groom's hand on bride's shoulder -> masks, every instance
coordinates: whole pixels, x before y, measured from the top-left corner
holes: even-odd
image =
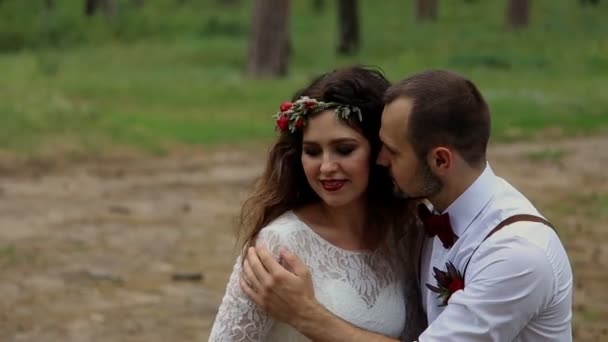
[[[307,313],[319,305],[314,296],[314,289],[309,269],[292,253],[285,249],[280,250],[281,262],[280,264],[264,246],[257,246],[248,249],[243,265],[243,272],[240,283],[242,290],[262,309],[275,319],[293,325],[297,325],[299,319],[305,319]]]
[[[243,265],[243,272],[240,279],[241,288],[251,299],[258,306],[274,319],[290,325],[313,341],[396,341],[381,335],[368,332],[355,327],[334,315],[321,305],[315,298],[312,279],[309,269],[293,253],[283,248],[280,253],[280,262],[276,260],[268,250],[260,245],[248,249]]]

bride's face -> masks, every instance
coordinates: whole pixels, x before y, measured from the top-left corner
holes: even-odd
[[[311,187],[326,204],[333,207],[348,205],[360,199],[366,191],[369,179],[370,151],[370,144],[363,135],[336,118],[333,110],[328,110],[314,116],[308,120],[303,133],[303,142],[301,160],[306,177]]]

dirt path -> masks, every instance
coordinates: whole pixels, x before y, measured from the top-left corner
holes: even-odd
[[[244,150],[221,149],[211,152],[184,153],[157,159],[113,159],[74,165],[32,164],[17,168],[0,168],[0,341],[206,341],[234,259],[234,225],[240,203],[254,178],[263,169],[263,147]],[[604,289],[608,279],[608,174],[608,136],[555,142],[545,146],[535,143],[501,145],[491,150],[490,159],[496,172],[509,180],[532,198],[549,218],[556,223],[569,251],[576,277],[575,312],[575,336],[577,341],[596,341],[608,338],[608,332],[602,323],[608,320],[608,293]],[[173,279],[174,274],[196,279],[178,281]]]

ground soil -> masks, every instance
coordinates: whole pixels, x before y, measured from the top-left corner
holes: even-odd
[[[0,325],[0,341],[147,341],[206,341],[235,256],[234,230],[240,204],[263,167],[266,147],[260,144],[174,152],[162,157],[118,156],[75,162],[52,160],[19,161],[3,155],[0,159]],[[608,340],[608,290],[608,187],[608,135],[588,138],[495,145],[488,155],[494,170],[524,192],[558,228],[569,254],[575,274],[574,331],[576,341]]]

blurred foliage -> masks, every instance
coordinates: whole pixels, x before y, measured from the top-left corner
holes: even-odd
[[[539,138],[543,139],[594,132],[608,128],[608,97],[604,88],[608,77],[608,27],[605,23],[608,5],[605,1],[595,7],[582,7],[575,1],[533,0],[530,28],[517,32],[510,32],[504,28],[504,1],[440,1],[437,22],[420,25],[415,24],[411,2],[399,0],[361,1],[361,52],[355,56],[336,56],[337,16],[334,2],[328,2],[323,10],[315,12],[311,1],[292,1],[290,24],[292,49],[289,77],[277,80],[253,80],[244,76],[252,2],[242,0],[238,6],[219,6],[217,0],[146,0],[141,7],[129,0],[119,0],[115,17],[106,18],[101,11],[91,18],[84,15],[84,0],[56,0],[54,10],[47,10],[42,0],[0,0],[0,149],[28,154],[53,153],[96,153],[125,146],[160,152],[175,144],[207,144],[271,138],[274,134],[271,116],[279,103],[308,82],[315,75],[340,66],[357,63],[380,66],[393,81],[426,68],[449,68],[465,74],[478,84],[492,108],[494,139],[505,140]]]

